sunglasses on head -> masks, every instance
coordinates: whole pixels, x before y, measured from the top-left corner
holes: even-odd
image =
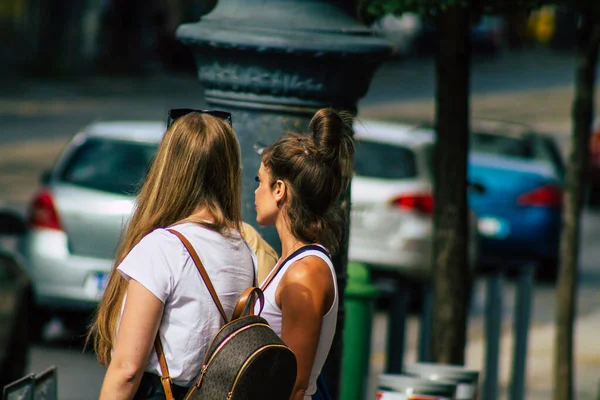
[[[182,108],[180,109],[170,109],[168,113],[167,128],[169,128],[175,120],[193,112],[197,112],[203,114],[207,114],[220,119],[225,120],[232,127],[232,122],[231,113],[223,111],[215,110],[201,110]]]

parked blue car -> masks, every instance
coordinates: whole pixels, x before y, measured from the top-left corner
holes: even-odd
[[[562,194],[563,190],[562,177],[564,169],[555,145],[548,138],[531,134],[518,136],[505,136],[486,133],[474,133],[472,137],[471,152],[469,164],[469,180],[472,185],[480,186],[482,190],[471,192],[469,196],[470,206],[478,216],[478,228],[480,236],[480,265],[485,266],[494,264],[507,265],[511,263],[525,261],[534,261],[538,262],[540,276],[553,281],[558,273],[557,265],[562,206]]]

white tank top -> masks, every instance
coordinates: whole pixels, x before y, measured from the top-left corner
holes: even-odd
[[[317,387],[316,383],[330,350],[336,329],[338,309],[338,291],[336,275],[333,264],[330,258],[320,250],[312,249],[303,249],[301,248],[286,261],[268,287],[264,290],[265,304],[261,316],[265,318],[275,332],[281,337],[282,329],[282,312],[276,303],[275,296],[277,288],[282,278],[285,274],[290,265],[299,260],[308,256],[315,256],[320,258],[327,263],[331,272],[334,285],[334,298],[332,306],[323,317],[320,336],[308,386],[304,400],[310,400],[315,393]],[[273,269],[265,281],[274,273],[278,269]]]

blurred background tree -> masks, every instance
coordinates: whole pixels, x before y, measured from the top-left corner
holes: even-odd
[[[436,52],[435,56],[436,72],[435,127],[437,132],[434,161],[434,202],[436,206],[434,212],[433,275],[433,317],[432,348],[434,361],[450,364],[464,364],[468,305],[471,288],[471,280],[468,263],[468,241],[467,166],[469,143],[470,105],[470,74],[471,54],[470,31],[472,25],[480,16],[488,14],[521,14],[544,3],[536,0],[518,0],[510,2],[497,0],[362,0],[358,13],[367,24],[386,14],[399,15],[406,12],[414,12],[433,22],[436,32]]]
[[[482,15],[497,13],[512,16],[516,22],[512,32],[509,25],[509,46],[518,48],[524,36],[522,20],[527,18],[532,10],[538,9],[531,19],[530,33],[539,41],[560,49],[567,49],[576,41],[575,86],[572,108],[572,135],[568,162],[560,252],[560,270],[557,292],[554,385],[554,400],[573,399],[573,327],[575,318],[580,240],[581,215],[586,189],[586,177],[589,161],[589,145],[595,106],[595,73],[597,66],[600,37],[600,4],[597,0],[555,1],[522,0],[510,2],[491,0],[363,0],[358,11],[363,21],[370,23],[385,14],[399,15],[405,12],[415,12],[434,21],[437,30],[436,77],[436,120],[437,140],[435,164],[434,264],[434,294],[433,335],[434,357],[437,362],[462,363],[464,359],[467,294],[470,287],[466,255],[466,162],[468,151],[469,113],[469,50],[468,21],[474,21]],[[577,25],[576,33],[563,27]],[[567,34],[555,35],[554,29],[560,29]]]
[[[581,0],[577,1],[562,1],[563,4],[574,8],[578,17],[576,44],[574,97],[572,107],[572,133],[567,166],[566,185],[560,247],[560,271],[556,299],[556,328],[554,370],[554,400],[570,400],[574,398],[574,363],[573,348],[580,251],[581,218],[586,190],[586,178],[589,171],[589,144],[594,119],[596,70],[598,65],[598,52],[600,41],[600,3],[596,0]]]

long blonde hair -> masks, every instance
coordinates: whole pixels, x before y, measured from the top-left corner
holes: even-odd
[[[241,227],[241,159],[238,141],[231,127],[224,121],[209,115],[193,112],[176,120],[166,132],[151,166],[146,180],[137,197],[137,205],[123,237],[101,301],[98,307],[95,319],[89,330],[87,341],[92,342],[99,362],[104,365],[109,365],[122,303],[128,283],[116,269],[131,250],[146,235],[158,228],[167,227],[192,215],[196,210],[203,209],[213,221],[203,223],[212,229],[224,233],[232,229],[239,231]]]

